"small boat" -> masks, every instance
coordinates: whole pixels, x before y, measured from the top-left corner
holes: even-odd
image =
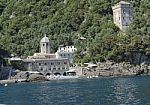
[[[5,87],[9,85],[5,84],[4,87],[5,85]]]

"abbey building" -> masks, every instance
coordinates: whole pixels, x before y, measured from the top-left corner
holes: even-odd
[[[25,62],[25,67],[29,70],[33,71],[37,71],[45,75],[48,74],[57,74],[62,75],[67,71],[69,70],[70,58],[72,61],[72,56],[73,55],[69,55],[69,59],[68,57],[61,57],[62,53],[60,53],[62,51],[58,50],[57,53],[51,53],[51,47],[50,42],[47,36],[46,35],[41,39],[40,44],[40,48],[41,52],[40,53],[36,53],[32,56],[30,56],[26,59],[23,59],[24,64]],[[71,54],[69,53],[67,53],[67,54]],[[59,55],[58,53],[59,52]],[[72,51],[71,53],[72,54]]]

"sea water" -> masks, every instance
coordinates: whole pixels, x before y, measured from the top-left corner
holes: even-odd
[[[108,77],[88,79],[79,79],[57,80],[45,82],[30,83],[8,84],[7,88],[3,85],[0,85],[0,104],[9,105],[150,105],[150,76],[135,76],[131,77],[114,77],[112,78]]]

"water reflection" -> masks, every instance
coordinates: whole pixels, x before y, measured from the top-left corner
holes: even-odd
[[[73,104],[77,103],[77,102],[81,96],[83,97],[82,91],[81,93],[80,90],[80,84],[77,84],[77,81],[73,80],[74,81],[70,80],[72,81],[57,81],[51,82],[44,84],[38,86],[40,87],[36,88],[35,93],[32,94],[34,98],[33,98],[35,102],[39,102],[36,104],[39,104],[44,105],[48,103],[50,105],[70,105],[69,103]],[[37,93],[38,90],[38,95]]]
[[[128,105],[130,104],[135,105],[139,104],[140,100],[135,97],[135,93],[138,91],[136,91],[137,87],[135,81],[131,80],[134,78],[117,78],[113,79],[113,80],[110,87],[112,88],[112,93],[107,97],[110,98],[111,98],[113,103],[117,104],[118,105]]]

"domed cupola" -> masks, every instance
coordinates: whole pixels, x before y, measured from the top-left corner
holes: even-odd
[[[49,43],[49,40],[47,36],[46,37],[46,33],[45,35],[41,40],[40,42],[43,43]]]
[[[50,44],[49,39],[46,35],[45,33],[45,36],[41,39],[40,43],[41,53],[50,53]]]

